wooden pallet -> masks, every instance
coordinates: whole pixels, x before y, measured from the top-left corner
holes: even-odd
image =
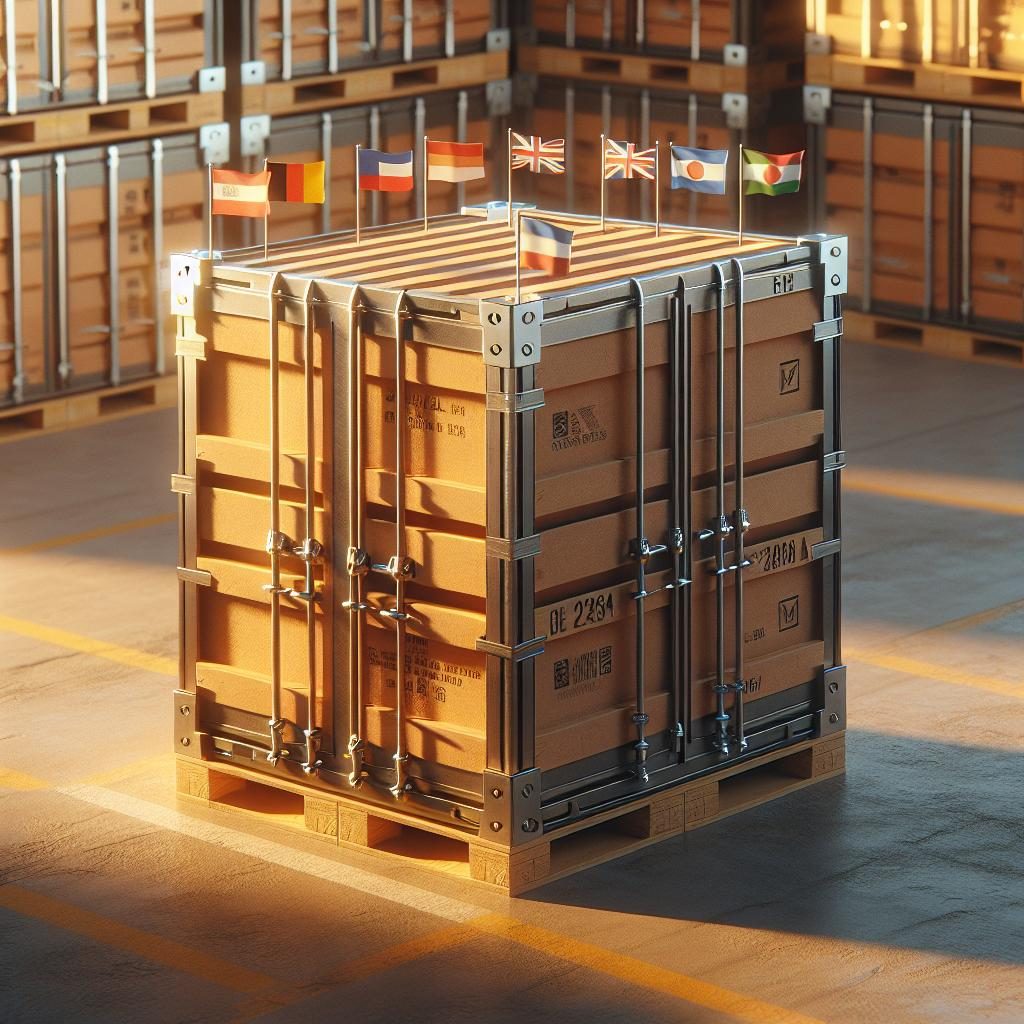
[[[509,55],[507,51],[492,51],[403,63],[342,70],[336,73],[293,78],[288,81],[277,81],[241,86],[241,116],[296,114],[383,101],[405,96],[419,96],[446,90],[464,88],[506,78],[509,74]]]
[[[150,99],[82,106],[55,106],[0,118],[0,158],[53,149],[114,144],[135,139],[195,130],[202,126],[224,121],[224,96],[219,91],[173,95]]]
[[[517,65],[519,70],[545,75],[594,81],[611,85],[626,85],[699,92],[752,94],[801,85],[804,80],[804,62],[802,58],[739,66],[637,54],[536,45],[519,47]]]
[[[862,313],[851,310],[844,310],[844,339],[917,350],[941,357],[1005,366],[1024,367],[1024,331],[1019,338],[1003,337],[969,329]]]
[[[40,401],[0,408],[0,443],[119,418],[155,409],[173,407],[177,402],[177,376],[151,378],[94,390],[56,396]]]
[[[421,819],[395,808],[367,804],[304,785],[296,775],[270,775],[224,763],[213,764],[180,756],[177,763],[177,791],[180,796],[220,810],[247,815],[251,819],[297,830],[318,841],[333,846],[362,848],[379,856],[482,882],[511,896],[735,814],[826,779],[841,775],[845,770],[845,733],[806,742],[727,768],[712,778],[704,778],[579,821],[513,851],[442,823]]]
[[[811,83],[854,92],[911,99],[1019,109],[1024,99],[1024,73],[934,64],[916,64],[893,59],[860,57],[836,54],[808,54],[806,58],[806,79]]]

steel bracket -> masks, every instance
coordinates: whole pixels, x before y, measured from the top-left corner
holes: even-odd
[[[846,666],[840,665],[823,671],[820,677],[822,688],[822,709],[819,713],[819,735],[825,736],[844,730],[846,726]]]
[[[197,288],[207,280],[212,269],[212,264],[210,260],[187,254],[174,253],[170,258],[171,280],[170,313],[174,316],[195,318],[197,309],[195,298]]]
[[[825,342],[841,336],[843,332],[843,319],[841,316],[832,319],[816,322],[813,326],[813,342]]]
[[[496,557],[506,561],[515,561],[539,555],[541,550],[541,539],[539,533],[515,539],[496,537],[486,537],[486,556]]]
[[[486,397],[486,410],[508,414],[518,414],[536,410],[545,406],[544,393],[543,388],[537,388],[529,391],[510,394],[489,392]]]
[[[240,118],[239,125],[241,140],[240,147],[242,156],[263,156],[265,152],[265,144],[270,135],[271,123],[270,115],[260,114],[262,115],[252,115]]]
[[[844,235],[830,235],[818,233],[801,237],[798,241],[802,243],[812,243],[818,246],[820,259],[823,269],[823,297],[828,298],[832,296],[841,295],[846,292],[848,276],[848,238]]]
[[[220,164],[228,161],[230,154],[230,128],[227,122],[223,122],[202,126],[199,130],[199,141],[204,163],[211,164]]]
[[[747,45],[731,43],[725,45],[723,49],[723,62],[725,66],[740,67],[746,67],[748,63],[748,50]]]
[[[204,570],[188,568],[179,566],[176,570],[178,580],[202,586],[208,587],[212,586],[213,580],[212,574],[208,571]]]
[[[197,717],[198,703],[197,694],[186,690],[176,689],[174,693],[174,747],[177,754],[198,759],[202,758],[200,738],[197,732]]]
[[[484,653],[496,656],[515,663],[533,658],[543,653],[546,636],[542,635],[512,646],[488,640],[482,637],[478,638],[476,642],[476,649]]]
[[[171,492],[176,494],[191,495],[196,494],[196,485],[195,478],[184,474],[171,474]]]
[[[513,92],[511,78],[506,78],[487,82],[485,92],[488,112],[491,117],[504,116],[511,114]]]
[[[523,844],[539,837],[543,829],[541,806],[541,769],[532,768],[512,775],[486,770],[483,777],[483,805],[480,830],[481,838],[489,838],[512,845]]]
[[[226,68],[222,66],[210,66],[199,70],[197,74],[197,90],[201,93],[224,92],[226,88]]]
[[[811,546],[811,560],[819,560],[841,553],[841,538],[834,538],[829,540],[819,542]]]
[[[481,300],[479,308],[483,339],[483,357],[485,364],[505,368],[516,368],[540,363],[541,325],[543,315],[543,300],[518,303]]]
[[[508,51],[511,47],[511,31],[508,27],[489,30],[486,36],[486,48],[487,52],[499,52]]]
[[[243,62],[240,69],[241,75],[241,82],[242,86],[263,85],[266,81],[266,65],[264,61],[253,61]]]
[[[724,93],[722,97],[722,109],[725,114],[728,128],[738,130],[747,129],[749,118],[749,98],[746,94],[738,93]]]
[[[812,55],[829,55],[831,51],[831,39],[830,35],[822,33],[806,33],[805,38],[805,53]]]
[[[804,121],[809,124],[823,125],[827,123],[827,113],[831,106],[831,87],[816,85],[804,85],[803,93]]]
[[[823,459],[823,472],[827,473],[837,471],[846,468],[845,451],[838,450],[833,452],[824,454]]]

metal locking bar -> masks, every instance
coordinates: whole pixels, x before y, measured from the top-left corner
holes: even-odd
[[[923,197],[924,263],[922,312],[925,319],[929,319],[933,303],[934,275],[934,256],[933,247],[934,225],[934,122],[933,104],[925,103],[923,109]],[[926,8],[930,8],[930,3],[925,3]]]
[[[339,35],[338,0],[327,0],[327,44],[328,48],[327,59],[327,69],[329,73],[336,73],[339,69],[338,47]],[[330,181],[329,175],[325,180]]]
[[[23,317],[21,215],[21,167],[19,158],[12,158],[8,164],[9,195],[10,259],[14,373],[11,384],[11,394],[14,402],[22,402],[25,385]]]
[[[291,80],[293,73],[293,29],[292,0],[280,0],[281,4],[281,78],[285,81]]]
[[[725,564],[725,544],[732,530],[725,511],[725,319],[726,279],[722,264],[714,263],[714,269],[717,288],[716,405],[716,487],[717,513],[709,527],[699,534],[700,540],[715,540],[716,612],[716,680],[713,690],[716,695],[716,730],[714,745],[722,757],[729,754],[728,724],[730,717],[726,709],[725,697],[730,688],[725,679],[725,601],[724,578],[728,570]]]
[[[97,102],[101,104],[107,103],[109,98],[109,62],[106,5],[106,0],[96,0],[95,8],[96,50]]]
[[[454,0],[445,0],[444,11],[444,53],[445,57],[451,57],[455,56],[456,45],[455,26],[455,4]]]
[[[863,202],[864,216],[863,231],[864,241],[863,245],[862,302],[862,312],[870,312],[872,304],[873,265],[873,219],[874,215],[873,194],[874,169],[873,164],[873,129],[874,111],[873,100],[866,96],[863,101]]]
[[[635,46],[638,51],[642,51],[645,47],[646,43],[646,0],[636,0],[635,7]]]
[[[107,147],[107,210],[108,276],[110,385],[115,386],[121,382],[120,336],[120,283],[119,246],[120,240],[119,217],[119,178],[120,154],[117,145]]]
[[[63,52],[62,9],[62,0],[50,0],[50,77],[52,93],[55,101],[60,99],[63,86]]]
[[[752,563],[744,555],[744,534],[750,524],[744,504],[744,435],[745,431],[744,382],[744,274],[741,262],[735,258],[731,261],[735,283],[734,323],[735,327],[735,390],[734,431],[735,496],[736,506],[733,514],[734,564],[731,568],[735,571],[734,594],[734,658],[735,662],[734,699],[734,736],[740,754],[748,748],[744,725],[744,639],[745,633],[744,610],[744,585],[743,570]]]
[[[290,541],[280,532],[280,512],[279,349],[279,327],[277,315],[278,289],[281,275],[275,272],[270,279],[268,295],[269,313],[269,361],[270,487],[270,528],[266,545],[270,558],[271,583],[267,588],[270,600],[271,712],[268,723],[270,744],[267,760],[275,766],[282,756],[287,757],[289,752],[282,745],[282,733],[285,723],[281,716],[281,691],[280,598],[285,589],[281,587],[280,568],[280,554],[291,547]]]
[[[6,92],[6,112],[10,115],[17,114],[18,110],[17,51],[16,6],[15,0],[4,0],[5,64]]]
[[[59,347],[58,377],[62,385],[66,385],[70,379],[73,371],[70,352],[69,335],[68,291],[68,249],[67,166],[65,153],[57,153],[54,158],[57,242],[57,316]]]
[[[364,44],[367,51],[374,54],[378,53],[380,42],[378,0],[364,0],[364,14],[365,18],[364,37]]]
[[[164,252],[163,237],[164,187],[164,157],[163,140],[154,138],[151,145],[151,230],[153,263],[152,267],[153,307],[153,315],[155,338],[154,371],[157,375],[163,375],[165,368],[164,324],[166,323],[166,314],[162,299],[161,262]]]
[[[349,579],[348,598],[341,606],[351,613],[349,635],[349,705],[350,735],[346,753],[352,763],[347,782],[354,787],[361,785],[365,775],[363,764],[365,744],[362,738],[362,661],[364,614],[368,608],[365,598],[364,578],[370,567],[370,557],[363,547],[363,483],[364,477],[362,436],[363,358],[361,304],[358,289],[353,289],[349,313],[348,424],[347,468],[349,487],[349,543],[346,565]]]
[[[403,0],[402,27],[402,61],[409,62],[413,61],[414,21],[414,5],[413,0]]]
[[[144,0],[143,8],[144,54],[144,89],[146,98],[155,98],[157,91],[156,68],[155,11],[155,0]],[[153,250],[159,254],[161,250]]]
[[[321,114],[321,158],[324,164],[324,179],[328,186],[332,179],[333,131],[333,116],[330,112]],[[332,216],[331,196],[332,188],[326,187],[324,197],[325,201],[321,205],[320,209],[321,223],[321,232],[325,234],[330,232]]]
[[[961,286],[960,314],[963,322],[969,322],[972,315],[972,298],[971,277],[972,268],[971,193],[972,151],[972,130],[973,126],[971,110],[966,107],[962,113],[961,164]]]
[[[694,61],[700,60],[701,52],[701,0],[692,0],[691,11],[691,48],[690,59]]]

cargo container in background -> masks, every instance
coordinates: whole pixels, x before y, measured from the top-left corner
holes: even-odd
[[[179,469],[181,680],[173,712],[181,794],[242,807],[273,793],[276,807],[322,838],[397,851],[411,834],[443,844],[450,869],[516,892],[602,857],[705,822],[737,805],[729,786],[756,769],[764,793],[841,771],[846,681],[840,649],[839,345],[847,253],[845,238],[746,239],[692,230],[617,220],[602,234],[593,217],[541,214],[575,230],[573,274],[561,281],[526,273],[522,301],[512,299],[514,239],[500,208],[369,230],[357,249],[349,232],[232,253],[214,264],[196,255],[176,257],[181,441]]]

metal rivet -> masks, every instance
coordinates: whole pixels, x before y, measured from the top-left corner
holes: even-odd
[[[829,717],[829,721],[833,724],[837,724],[840,719],[838,713],[832,713]]]
[[[186,747],[190,745],[190,738],[187,736],[183,736],[180,741],[182,746],[186,746]]]
[[[835,257],[839,257],[841,254],[841,249],[837,246],[833,246],[831,250],[831,256]]]
[[[835,286],[839,286],[841,282],[841,277],[837,274],[833,274],[831,278],[831,283]]]
[[[493,325],[497,325],[500,324],[502,319],[500,313],[493,311],[488,314],[488,322]]]
[[[829,685],[829,689],[832,694],[837,693],[839,689],[839,684],[833,681]]]
[[[502,349],[500,345],[496,343],[490,346],[490,351],[492,355],[497,356],[501,353]]]
[[[522,797],[527,798],[531,796],[534,790],[533,784],[527,783],[522,790]]]
[[[497,832],[501,830],[502,826],[501,822],[497,821],[492,821],[490,825],[492,831]]]
[[[189,716],[191,712],[190,705],[182,705],[180,708],[180,714],[185,717]]]
[[[536,819],[529,818],[522,822],[522,830],[529,833],[535,832],[538,828],[538,823]]]
[[[533,323],[536,318],[535,314],[531,311],[527,311],[523,313],[522,319],[523,323],[528,325]]]
[[[491,792],[492,796],[496,799],[500,799],[502,795],[502,791],[500,788],[494,787]]]
[[[522,352],[524,356],[528,356],[532,355],[533,351],[533,346],[529,344],[525,344],[522,348]]]

